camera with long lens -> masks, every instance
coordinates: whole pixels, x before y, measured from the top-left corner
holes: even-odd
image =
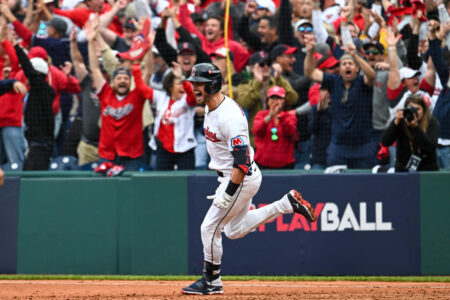
[[[408,105],[407,107],[403,109],[403,115],[405,119],[409,122],[413,121],[414,120],[414,116],[418,117],[418,108],[415,107],[411,105]]]

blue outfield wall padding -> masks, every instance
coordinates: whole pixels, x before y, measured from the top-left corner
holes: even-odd
[[[0,189],[0,274],[13,274],[17,273],[16,263],[17,265],[17,244],[18,222],[19,190],[20,191],[20,177],[6,177],[4,184]]]
[[[296,175],[264,175],[261,187],[253,201],[256,208],[279,199],[291,189],[298,189],[306,200],[310,201],[320,213],[317,223],[310,224],[301,215],[282,215],[239,240],[230,240],[223,235],[223,255],[221,271],[225,275],[420,275],[420,195],[419,174],[378,174]],[[201,274],[203,256],[200,232],[200,225],[211,203],[205,197],[214,193],[218,183],[215,176],[205,175],[188,177],[189,251],[189,274]]]

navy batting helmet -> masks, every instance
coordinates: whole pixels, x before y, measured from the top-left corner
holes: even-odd
[[[220,91],[222,85],[222,81],[223,81],[221,72],[219,68],[215,65],[211,63],[201,63],[193,66],[190,77],[186,79],[186,81],[195,82],[204,82],[206,83],[205,87],[205,91],[209,94],[214,94]]]

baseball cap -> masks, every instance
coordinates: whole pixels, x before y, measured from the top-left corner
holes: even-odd
[[[311,25],[309,26],[313,27],[313,24],[307,19],[300,19],[300,20],[296,22],[294,26],[295,26],[295,30],[298,30],[300,26],[305,25]]]
[[[421,73],[420,71],[414,70],[410,68],[406,67],[402,67],[404,68],[401,68],[399,72],[400,72],[400,79],[402,80],[406,78],[407,79],[409,79],[415,76],[419,76]]]
[[[276,12],[276,7],[273,1],[271,0],[256,0],[255,2],[257,3],[258,7],[258,8],[265,9],[266,9],[273,14],[277,13]]]
[[[383,53],[384,55],[384,48],[382,44],[375,40],[371,40],[363,45],[363,49],[366,50],[370,47],[374,47],[378,49],[382,55]]]
[[[320,60],[317,63],[318,68],[321,70],[325,69],[329,69],[333,68],[340,63],[339,62],[334,56],[327,56],[329,57],[324,57]]]
[[[226,58],[226,55],[227,51],[225,47],[223,47],[216,49],[215,52],[210,55],[211,57],[222,58]],[[234,57],[231,51],[228,51],[229,53],[230,60],[233,61],[234,59]]]
[[[207,14],[205,13],[200,14],[200,13],[195,12],[190,15],[190,16],[192,20],[194,23],[197,22],[202,22],[206,21],[207,17]]]
[[[49,67],[46,61],[43,59],[39,57],[35,57],[29,60],[35,70],[40,73],[43,74],[47,75],[49,71]]]
[[[321,54],[323,56],[329,56],[331,52],[331,49],[329,45],[325,43],[319,42],[315,44],[314,52]]]
[[[28,56],[30,59],[38,57],[43,59],[46,60],[48,56],[48,54],[46,50],[43,47],[37,46],[33,47],[32,47],[28,53]]]
[[[131,78],[131,74],[130,70],[124,67],[119,67],[114,70],[112,78],[115,78],[117,75],[122,74],[122,75],[124,74]]]
[[[47,26],[50,26],[54,28],[58,33],[63,34],[65,35],[67,31],[67,23],[62,19],[57,17],[55,17],[50,20],[50,21],[47,22]]]
[[[273,86],[268,90],[267,95],[267,97],[277,96],[281,98],[285,98],[286,94],[285,89],[283,87],[277,86]]]
[[[259,51],[255,53],[249,58],[249,64],[252,65],[266,61],[270,61],[268,53],[264,51]]]
[[[282,55],[291,54],[295,53],[297,50],[297,48],[288,46],[288,45],[281,44],[276,46],[271,50],[270,55],[270,59],[273,61],[278,57]]]
[[[128,17],[124,25],[123,26],[124,28],[133,29],[131,30],[136,30],[136,28],[133,21],[137,21],[137,19],[133,17]]]
[[[184,51],[194,53],[192,54],[196,54],[196,50],[193,44],[189,42],[180,42],[177,44],[178,54],[179,54]]]
[[[152,52],[157,55],[160,55],[160,53],[156,46],[152,45]]]

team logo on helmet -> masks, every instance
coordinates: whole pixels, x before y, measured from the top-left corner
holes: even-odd
[[[191,72],[191,76],[195,76],[196,69],[197,68],[193,67]]]

